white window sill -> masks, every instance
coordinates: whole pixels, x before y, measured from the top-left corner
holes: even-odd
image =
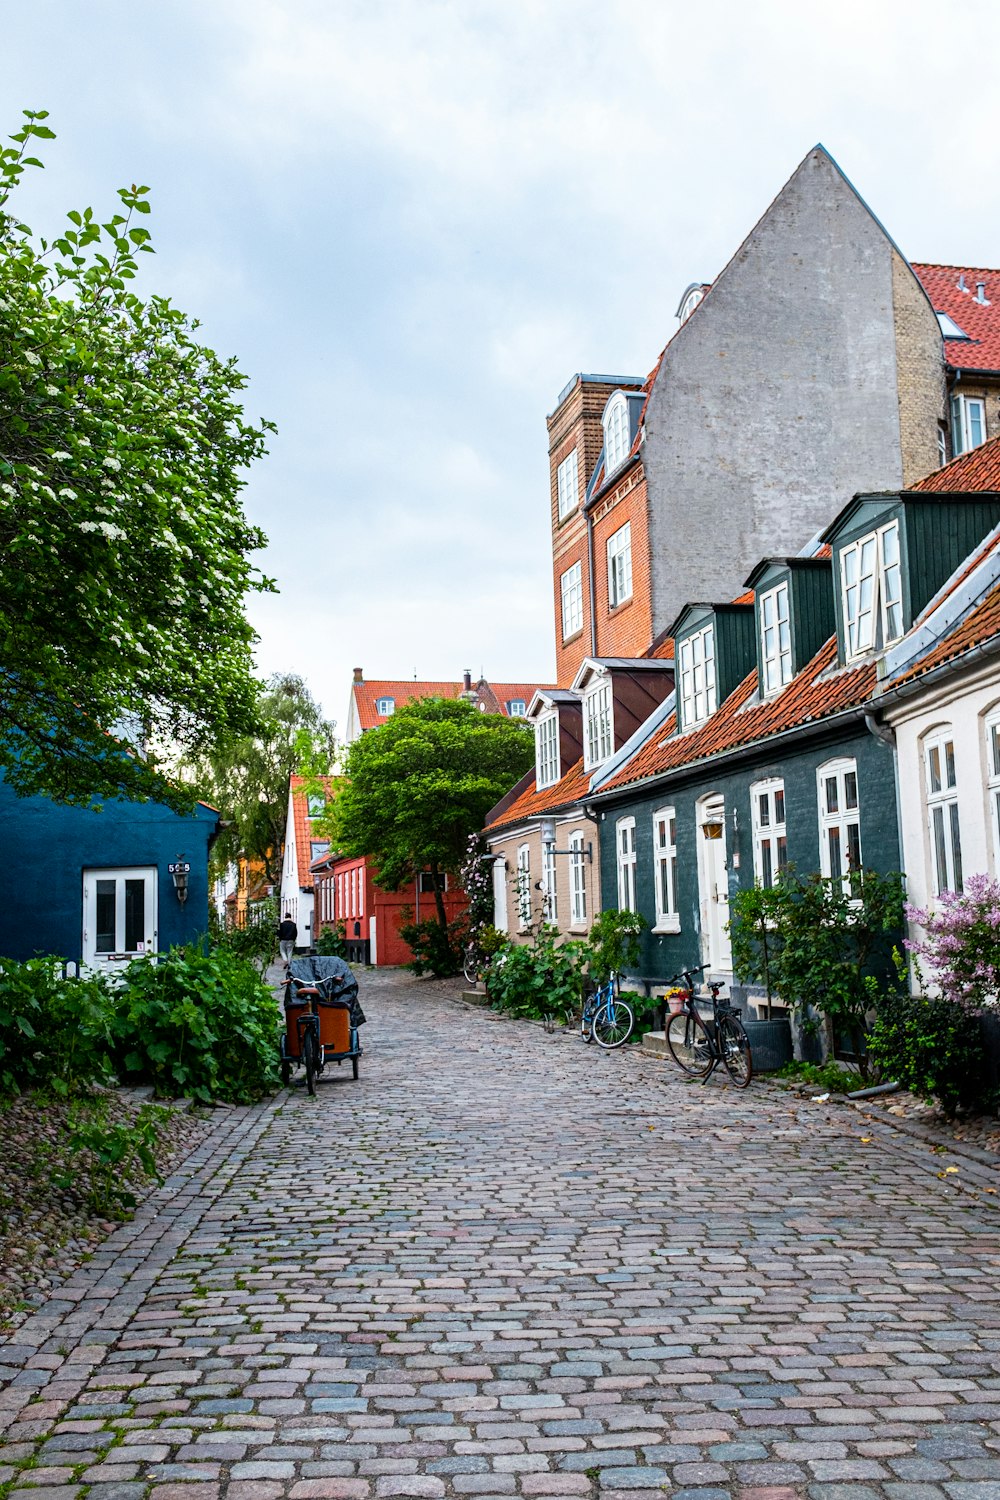
[[[681,925],[679,916],[669,916],[661,919],[650,929],[653,934],[674,933],[679,933],[681,929]]]
[[[576,935],[585,936],[589,931],[589,926],[585,923],[581,924],[571,924],[568,930],[571,935]]]

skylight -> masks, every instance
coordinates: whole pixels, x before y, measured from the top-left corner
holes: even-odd
[[[963,331],[946,312],[937,310],[936,315],[942,334],[946,338],[968,340],[970,336]]]

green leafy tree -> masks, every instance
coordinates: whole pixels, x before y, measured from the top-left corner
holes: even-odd
[[[437,921],[444,930],[448,923],[438,877],[445,872],[455,874],[462,866],[470,836],[482,827],[487,813],[530,767],[534,753],[532,731],[518,721],[482,713],[464,701],[432,698],[405,705],[383,724],[360,737],[350,746],[343,769],[347,778],[331,808],[325,826],[335,846],[350,856],[370,856],[383,889],[398,890],[424,868],[433,872]]]
[[[185,764],[184,774],[193,778],[202,797],[221,811],[228,824],[213,849],[213,866],[223,867],[240,854],[263,864],[268,883],[276,884],[280,876],[287,808],[289,776],[295,772],[313,776],[319,764],[328,772],[336,759],[335,723],[327,720],[301,677],[291,674],[276,674],[269,679],[259,699],[259,726],[254,732],[234,738],[225,738]]]
[[[243,612],[246,591],[271,587],[248,560],[266,539],[243,515],[239,498],[248,466],[263,454],[266,424],[248,425],[238,397],[246,382],[236,365],[197,342],[197,324],[158,295],[142,301],[131,289],[140,253],[150,251],[146,186],[119,189],[120,209],[101,222],[90,209],[69,212],[66,227],[50,239],[38,238],[11,210],[11,199],[26,169],[43,165],[29,153],[35,142],[54,138],[44,112],[25,112],[25,123],[0,150],[0,767],[15,790],[83,804],[96,795],[155,796],[181,806],[187,793],[169,782],[150,756],[125,755],[112,735],[128,725],[149,743],[186,747],[253,730],[258,689],[251,675],[253,632]]]

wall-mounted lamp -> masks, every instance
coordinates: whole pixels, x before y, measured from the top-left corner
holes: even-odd
[[[188,882],[191,866],[189,862],[182,860],[168,864],[168,872],[172,877],[178,901],[182,906],[186,901],[188,894]]]
[[[723,817],[720,813],[705,820],[702,824],[703,837],[708,840],[719,840],[723,839],[724,825]]]
[[[592,863],[593,855],[592,843],[588,843],[580,849],[555,849],[556,835],[555,819],[549,818],[540,820],[540,829],[543,851],[555,855],[580,855]]]

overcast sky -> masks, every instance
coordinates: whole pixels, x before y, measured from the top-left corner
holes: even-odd
[[[145,258],[142,283],[201,318],[205,340],[249,374],[248,410],[278,423],[270,454],[249,477],[245,507],[272,540],[262,562],[281,594],[251,602],[261,672],[298,671],[343,728],[352,666],[372,677],[456,678],[465,666],[494,680],[550,681],[554,662],[545,416],[574,371],[645,375],[672,331],[682,288],[716,274],[809,149],[821,140],[911,259],[1000,266],[999,6],[977,0],[846,0],[818,7],[798,0],[724,0],[711,6],[650,0],[43,0],[7,6],[3,20],[4,129],[16,129],[21,108],[48,108],[57,137],[18,208],[40,232],[73,206],[111,207],[118,184],[151,184],[156,258]]]

